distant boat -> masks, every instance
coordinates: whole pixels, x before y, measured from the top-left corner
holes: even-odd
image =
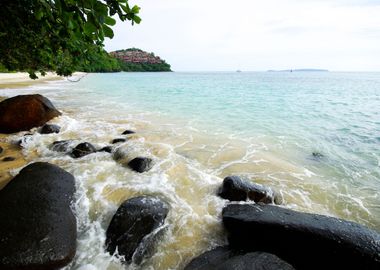
[[[239,73],[243,71],[240,70],[235,71]]]

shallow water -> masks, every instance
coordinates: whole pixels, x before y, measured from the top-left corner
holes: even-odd
[[[166,223],[168,228],[153,257],[145,261],[141,269],[181,269],[191,258],[212,247],[227,242],[219,219],[225,201],[214,195],[224,176],[235,174],[274,188],[282,194],[286,207],[304,211],[325,214],[355,221],[380,231],[380,149],[380,73],[291,73],[136,73],[90,74],[77,83],[62,81],[30,88],[49,97],[64,114],[52,121],[62,127],[62,133],[47,135],[34,134],[25,144],[24,153],[29,160],[35,159],[54,162],[75,175],[78,189],[75,207],[79,225],[78,254],[69,269],[125,269],[117,259],[104,252],[105,231],[113,214],[122,201],[137,195],[155,195],[167,201],[171,208]],[[74,160],[64,154],[51,151],[49,145],[55,140],[74,139],[76,143],[87,141],[99,147],[106,146],[114,138],[125,137],[120,135],[126,129],[137,130],[136,134],[128,136],[128,142],[117,145],[129,153],[129,158],[142,155],[152,157],[156,164],[148,173],[137,174],[115,162],[110,154],[98,153]],[[4,96],[30,93],[30,89],[1,91]],[[16,135],[9,139],[16,139],[21,135]]]

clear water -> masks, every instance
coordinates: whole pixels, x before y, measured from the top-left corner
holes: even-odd
[[[226,242],[220,220],[221,209],[226,202],[214,195],[224,177],[233,174],[241,175],[248,179],[274,188],[282,194],[285,206],[302,211],[325,214],[355,221],[380,231],[380,73],[331,73],[305,72],[283,73],[244,73],[136,73],[90,74],[75,84],[67,81],[34,86],[30,89],[1,91],[1,95],[10,96],[24,93],[37,92],[48,96],[65,115],[51,121],[62,126],[62,133],[42,136],[36,133],[25,145],[24,154],[31,160],[42,160],[56,163],[75,175],[78,187],[76,206],[79,229],[78,254],[69,269],[125,269],[117,259],[104,252],[104,233],[115,210],[122,201],[136,195],[149,194],[167,200],[171,207],[167,220],[168,232],[157,248],[157,252],[140,267],[127,266],[132,269],[181,269],[193,257],[208,249]],[[99,147],[107,145],[112,139],[120,137],[121,132],[128,128],[138,131],[127,142],[119,146],[132,156],[143,155],[152,157],[156,164],[150,172],[143,174],[133,173],[113,160],[109,154],[99,153],[77,160],[50,150],[49,146],[54,140],[73,139],[77,142],[88,141]],[[19,134],[9,139],[17,139]]]

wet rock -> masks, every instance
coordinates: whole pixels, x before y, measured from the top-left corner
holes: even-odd
[[[113,139],[111,143],[114,144],[121,143],[122,142],[126,142],[127,140],[123,138],[116,138],[118,139]]]
[[[131,130],[126,130],[121,134],[124,135],[134,134],[135,132]]]
[[[355,223],[321,215],[302,213],[272,205],[247,205],[231,204],[223,209],[223,223],[229,234],[229,241],[231,248],[248,251],[262,251],[274,254],[285,260],[299,270],[305,269],[380,269],[380,234],[361,225]]]
[[[62,115],[53,105],[50,100],[45,97],[41,95],[20,95],[5,100],[0,103],[0,133],[7,133],[7,134],[21,131],[25,131],[35,127],[41,126],[53,118]]]
[[[90,154],[96,152],[96,149],[92,144],[85,142],[77,145],[72,151],[71,156],[74,158],[79,158]]]
[[[3,151],[3,149],[0,145],[0,155]]]
[[[99,152],[103,152],[112,153],[113,147],[111,146],[106,146],[97,151]]]
[[[22,147],[24,143],[25,144],[29,142],[27,141],[30,141],[32,138],[33,134],[30,133],[24,134],[23,137],[22,137],[17,141],[14,143]]]
[[[143,196],[130,199],[122,203],[113,217],[107,230],[106,235],[106,249],[110,254],[114,254],[117,248],[119,255],[124,256],[127,263],[132,262],[137,264],[141,263],[142,259],[148,256],[150,256],[156,241],[156,236],[159,236],[163,229],[163,225],[168,212],[168,208],[167,204],[154,197]]]
[[[16,158],[12,157],[6,157],[1,160],[4,162],[8,162],[16,160]]]
[[[63,140],[61,141],[57,141],[53,142],[50,148],[52,151],[61,152],[68,152],[71,144],[72,140]]]
[[[276,256],[272,254],[261,252],[253,252],[244,254],[240,252],[231,250],[229,247],[219,247],[207,252],[192,260],[185,268],[185,270],[257,270],[294,270],[294,268],[290,265]]]
[[[153,166],[153,161],[151,158],[141,157],[136,157],[128,163],[128,167],[137,172],[142,173],[150,170]]]
[[[60,132],[61,127],[57,125],[51,124],[45,124],[41,129],[39,133],[41,134],[45,134],[58,133]]]
[[[313,152],[312,155],[313,158],[317,160],[319,160],[325,157],[324,156],[322,153],[318,152]]]
[[[30,270],[58,269],[68,264],[74,256],[76,251],[76,219],[71,209],[71,204],[75,190],[75,183],[74,178],[71,174],[52,164],[39,162],[29,165],[21,170],[19,174],[0,191],[0,269],[25,269]]]
[[[223,179],[223,184],[220,190],[218,195],[223,198],[232,201],[242,201],[251,200],[256,202],[281,204],[282,200],[281,196],[273,191],[273,190],[267,187],[249,182],[244,180],[237,176],[230,176]]]

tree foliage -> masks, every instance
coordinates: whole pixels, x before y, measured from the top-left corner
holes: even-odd
[[[141,19],[138,15],[140,8],[136,6],[131,7],[127,0],[1,0],[0,5],[0,65],[9,70],[24,70],[29,72],[32,78],[36,78],[35,71],[43,74],[47,70],[55,71],[60,75],[69,75],[84,63],[93,61],[94,54],[105,57],[102,47],[105,38],[112,38],[114,34],[111,27],[115,25],[116,21],[113,17],[117,16],[122,21],[128,20],[134,23],[140,23]]]

